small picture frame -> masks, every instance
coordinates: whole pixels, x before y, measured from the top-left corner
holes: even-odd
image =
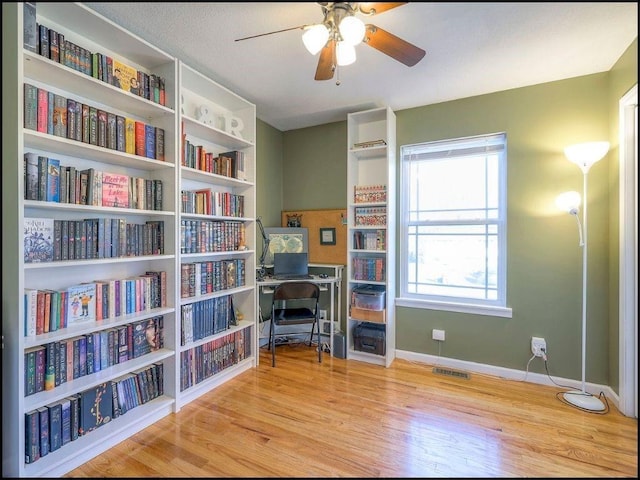
[[[335,228],[320,228],[320,245],[336,245],[336,233]]]

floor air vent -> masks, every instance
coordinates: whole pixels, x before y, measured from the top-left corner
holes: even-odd
[[[469,373],[462,371],[439,367],[433,367],[433,373],[443,375],[464,379],[469,380],[470,378]]]

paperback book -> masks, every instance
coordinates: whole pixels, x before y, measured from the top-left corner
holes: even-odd
[[[24,251],[24,262],[28,263],[49,262],[53,261],[54,255],[54,218],[25,218],[23,231]]]
[[[88,283],[86,284],[81,284],[69,287],[67,291],[67,323],[70,325],[80,322],[91,321],[96,321],[96,287],[95,283]]]

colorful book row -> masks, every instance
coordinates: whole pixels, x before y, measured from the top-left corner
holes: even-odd
[[[371,230],[367,231],[353,231],[353,248],[359,250],[363,249],[366,250],[378,250],[383,251],[386,247],[386,230]]]
[[[37,22],[37,13],[36,2],[26,2],[24,12],[24,48],[80,72],[161,105],[166,105],[166,98],[165,79],[161,76],[140,71],[116,59],[101,53],[94,53],[66,39],[64,34]]]
[[[188,350],[181,352],[180,371],[180,390],[183,391],[242,361],[252,355],[251,329],[242,329]]]
[[[385,281],[385,263],[383,258],[374,258],[354,257],[352,260],[352,268],[353,272],[352,274],[353,280],[374,281]]]
[[[30,464],[106,424],[138,406],[164,394],[164,365],[158,362],[113,380],[106,382],[53,403],[25,413],[25,463]]]
[[[166,306],[166,271],[150,271],[143,275],[124,279],[114,279],[76,285],[60,290],[25,288],[24,299],[25,308],[24,325],[26,338],[60,330],[76,323],[97,321],[132,314]]]
[[[193,263],[185,263],[181,264],[181,298],[195,297],[219,291],[240,287],[245,285],[245,258],[208,261]]]
[[[354,203],[362,203],[387,202],[387,192],[386,185],[354,185]]]
[[[182,213],[237,217],[244,217],[244,196],[227,192],[219,192],[208,188],[189,191],[184,189],[181,193],[181,201]]]
[[[215,252],[236,251],[246,249],[245,240],[245,227],[244,223],[236,221],[184,220],[181,220],[180,243],[181,253],[198,253]]]
[[[63,166],[60,160],[29,152],[24,154],[24,198],[28,200],[47,201],[51,202],[110,207],[129,208],[147,210],[162,210],[163,184],[161,180],[149,179],[108,172],[99,171],[92,168],[80,170],[73,166]]]
[[[183,133],[183,146],[181,160],[181,165],[206,172],[229,177],[236,178],[240,180],[246,180],[245,156],[244,152],[235,150],[220,153],[216,156],[211,152],[207,152],[205,148],[201,145],[192,144]]]
[[[181,308],[181,346],[227,330],[231,325],[236,325],[236,317],[232,297],[228,294],[227,296],[212,298],[184,305]]]
[[[162,255],[164,251],[164,221],[148,221],[143,224],[130,224],[123,218],[99,218],[79,220],[63,220],[48,218],[36,218],[26,217],[23,224],[24,263],[33,263],[74,260],[87,260],[149,255]]]
[[[387,221],[386,211],[386,207],[355,207],[355,226],[385,226]]]
[[[164,129],[90,105],[81,102],[30,84],[24,83],[24,128],[85,143],[161,161],[165,160]]]
[[[24,353],[25,370],[24,368],[25,397],[44,391],[50,391],[61,385],[87,375],[93,374],[110,367],[144,355],[164,347],[164,320],[162,315],[151,318],[67,339],[28,348]]]

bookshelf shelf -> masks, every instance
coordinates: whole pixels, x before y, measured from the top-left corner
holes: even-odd
[[[3,123],[3,229],[19,233],[3,240],[3,278],[7,280],[3,294],[3,477],[42,477],[61,476],[245,370],[258,365],[255,277],[247,274],[242,285],[193,298],[181,299],[181,267],[182,263],[226,260],[244,263],[244,272],[255,272],[255,170],[256,106],[80,3],[36,3],[35,21],[43,28],[63,35],[73,55],[59,61],[42,51],[33,52],[23,42],[27,3],[3,4],[3,63],[10,71],[3,78],[4,117],[16,119],[14,124]],[[146,389],[146,398],[138,397],[126,411],[103,425],[35,459],[26,445],[34,432],[34,449],[41,432],[28,429],[27,414],[107,384],[120,385],[134,376],[137,386]],[[122,339],[109,349],[116,356],[98,367],[57,379],[55,385],[29,391],[34,377],[31,352],[75,347],[75,339],[97,338],[111,331],[121,331]],[[81,284],[106,283],[105,292],[114,292],[112,284],[139,279],[128,300],[139,299],[134,307],[121,300],[127,308],[94,321],[62,324],[62,312],[72,304],[62,296]],[[245,319],[222,332],[181,346],[181,307],[187,303],[230,297],[233,306]],[[188,254],[180,254],[181,221],[206,221],[242,223],[242,250]],[[37,218],[44,224],[75,225],[94,229],[91,234],[75,236],[83,243],[79,253],[37,263],[26,262],[25,252],[34,252],[35,240],[26,237],[25,227],[33,222]],[[99,176],[92,185],[95,192],[111,187],[109,202],[97,197],[72,202],[71,193],[60,201],[44,201],[41,189],[32,197],[33,179],[50,183],[63,192],[63,185],[45,164],[37,163],[37,177],[25,175],[25,156],[29,152],[34,160],[40,157],[57,160],[66,180],[75,176],[75,193],[80,191],[80,172],[110,174],[111,181],[102,183]],[[149,126],[144,140],[145,154],[124,147],[141,146],[140,139],[125,138],[126,130],[106,130],[106,141],[93,141],[83,134],[97,135],[81,109],[74,136],[67,128],[71,121],[67,100]],[[181,214],[181,191],[204,188],[245,196],[243,217]],[[182,356],[210,347],[209,342],[226,341],[228,350],[232,339],[239,350],[231,365],[187,388],[181,389],[182,372],[192,367],[183,363]],[[236,178],[190,168],[182,163],[183,136],[215,153],[243,152]],[[51,310],[55,323],[27,336],[28,319],[43,318],[27,307],[26,290],[48,291],[51,298],[62,298]],[[119,88],[106,74],[119,61],[149,81],[147,95]],[[126,356],[117,346],[134,345],[128,334],[138,325],[138,339],[162,328],[164,343]],[[28,120],[38,116],[38,101],[59,96],[66,103],[57,105],[66,116],[53,116],[53,109],[42,109],[40,114],[47,124],[61,127],[58,119],[66,118],[65,130],[40,129]],[[124,220],[118,234],[120,250],[107,251],[106,226]],[[63,371],[61,354],[52,353],[38,364]],[[156,142],[163,131],[164,158],[151,150],[151,129]],[[201,105],[207,105],[215,115],[215,126],[210,118],[202,116]],[[105,78],[95,75],[99,53]],[[110,311],[115,303],[110,295],[101,304]],[[114,188],[118,178],[127,180],[127,188]],[[152,195],[161,181],[162,201]],[[131,255],[131,251],[160,252],[155,255]],[[78,360],[69,356],[66,363],[75,367]],[[27,91],[39,93],[35,103]],[[141,280],[150,271],[154,280]],[[154,308],[144,309],[142,298]],[[164,230],[152,230],[161,221]],[[145,208],[128,208],[135,203]]]
[[[81,158],[89,158],[93,161],[105,164],[122,166],[131,169],[149,171],[161,171],[165,170],[172,171],[175,169],[175,164],[170,161],[164,162],[139,156],[84,143],[73,140],[25,129],[24,132],[24,142],[26,146],[36,150],[45,150],[52,154],[59,155],[66,155]]]
[[[389,107],[383,107],[349,114],[347,118],[348,140],[347,179],[348,215],[347,282],[349,303],[347,321],[347,358],[381,365],[388,367],[395,357],[395,320],[393,300],[395,293],[395,251],[391,246],[395,245],[395,172],[396,124],[395,115]],[[367,289],[382,289],[385,297],[382,310],[369,310],[356,307],[354,297]],[[364,350],[356,337],[356,327],[369,326],[373,324],[381,325],[384,329],[382,340],[375,336],[376,352]],[[358,148],[353,146],[379,139],[387,143]],[[365,342],[370,345],[374,339],[373,335]]]

